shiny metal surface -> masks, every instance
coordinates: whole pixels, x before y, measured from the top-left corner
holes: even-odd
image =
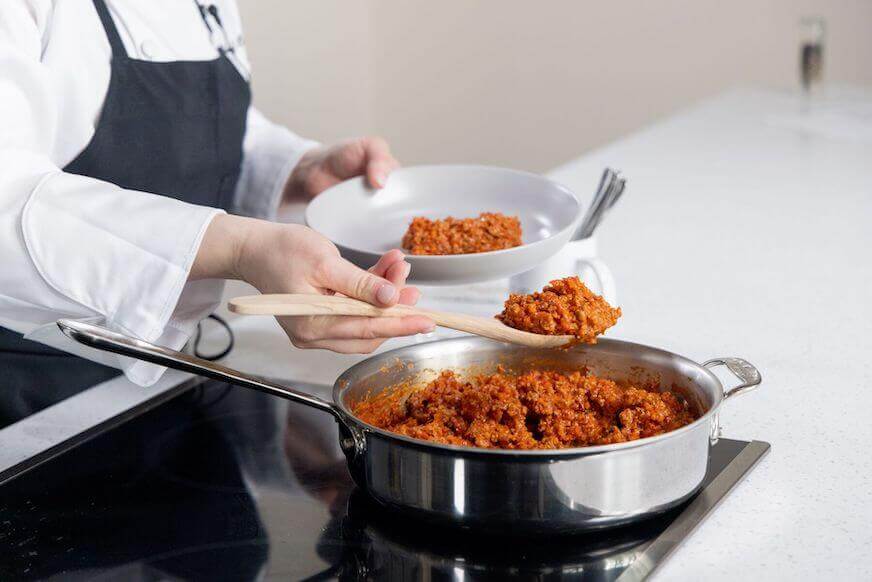
[[[66,334],[88,345],[220,379],[289,399],[333,414],[340,423],[340,442],[355,481],[381,504],[432,520],[478,529],[538,533],[557,533],[615,526],[661,512],[680,504],[698,489],[708,468],[709,448],[718,410],[726,395],[723,385],[707,368],[668,351],[611,339],[561,352],[515,347],[478,338],[458,338],[415,345],[379,354],[350,368],[338,378],[333,390],[336,404],[205,361],[76,322],[58,322]],[[513,372],[536,366],[568,371],[583,368],[618,381],[642,382],[655,379],[660,386],[675,387],[705,413],[694,423],[666,434],[625,443],[550,451],[513,451],[439,445],[393,434],[359,422],[350,409],[360,399],[404,381],[423,383],[443,369],[455,369],[459,374],[488,372],[500,365]],[[759,385],[761,375],[743,359],[723,358],[713,362],[723,362],[745,382],[730,393],[738,394]]]
[[[618,180],[618,184],[607,202],[608,204],[608,209],[611,209],[617,202],[623,194],[626,186],[626,179],[622,177]]]
[[[4,517],[4,551],[0,556],[0,579],[19,580],[356,580],[588,580],[593,581],[640,580],[665,561],[766,449],[766,444],[723,439],[710,450],[709,469],[700,492],[688,502],[657,517],[624,527],[548,538],[547,543],[522,535],[482,535],[479,531],[437,526],[385,509],[354,485],[337,442],[334,418],[283,399],[216,381],[210,381],[88,442],[0,488],[0,512]],[[332,387],[293,382],[296,387],[330,398]],[[745,462],[752,447],[758,452]]]
[[[572,237],[572,241],[580,240],[591,237],[605,216],[623,194],[626,186],[626,179],[619,172],[607,167],[603,173],[599,185],[588,209]]]
[[[582,219],[571,238],[574,241],[589,237],[589,233],[593,231],[593,226],[596,220],[596,216],[601,206],[603,201],[609,198],[609,194],[614,187],[617,176],[617,172],[607,167],[603,172],[597,189]]]
[[[61,319],[56,323],[62,332],[74,340],[94,348],[127,356],[172,368],[231,383],[281,397],[325,411],[335,416],[339,414],[334,405],[320,398],[253,375],[247,374],[225,367],[220,364],[123,335],[95,325],[68,319]]]
[[[725,393],[725,398],[736,396],[748,391],[752,390],[762,382],[762,377],[759,371],[747,361],[740,358],[732,357],[708,360],[702,365],[707,368],[711,368],[720,365],[724,365],[738,378],[744,382]]]
[[[619,381],[655,380],[664,387],[676,386],[706,414],[687,427],[659,436],[626,443],[550,451],[512,451],[461,447],[425,443],[363,425],[367,453],[351,465],[354,478],[384,505],[411,511],[435,520],[446,520],[473,528],[554,533],[614,526],[667,510],[691,496],[699,487],[707,468],[710,437],[725,391],[719,380],[707,368],[670,352],[617,340],[602,340],[594,346],[579,346],[567,352],[518,348],[475,338],[460,338],[402,348],[374,357],[351,368],[338,379],[333,397],[346,414],[357,400],[403,381],[426,381],[437,370],[454,369],[459,373],[493,371],[499,364],[512,371],[541,366],[562,370],[586,369]],[[737,391],[747,390],[760,383],[758,378],[744,383]]]
[[[664,562],[769,450],[769,444],[757,441],[749,443],[724,439],[712,452],[710,466],[701,492],[684,506],[631,526],[549,538],[548,543],[527,543],[528,537],[480,536],[477,531],[464,532],[453,528],[422,527],[412,520],[402,520],[361,496],[352,494],[343,531],[353,539],[362,539],[362,546],[345,559],[341,572],[351,580],[565,580],[637,582],[645,579]]]

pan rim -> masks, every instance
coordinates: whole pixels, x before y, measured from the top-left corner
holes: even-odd
[[[691,364],[712,380],[719,389],[715,395],[716,400],[700,417],[691,423],[680,428],[664,433],[627,442],[560,449],[543,449],[525,450],[486,448],[438,443],[410,437],[385,430],[360,420],[343,402],[342,395],[348,388],[347,377],[355,370],[371,362],[369,358],[350,367],[337,378],[333,388],[333,403],[346,420],[362,431],[417,448],[449,452],[455,454],[470,456],[488,456],[509,457],[533,461],[566,457],[573,458],[617,452],[655,444],[695,431],[708,422],[718,411],[725,399],[723,384],[709,369],[694,361],[679,354],[644,344],[609,338],[599,339],[598,344],[611,344],[636,347],[670,356]],[[492,341],[474,336],[463,336],[419,343],[411,346],[405,346],[379,353],[377,357],[398,358],[397,354],[419,346],[438,343],[454,343],[469,342],[480,343]]]

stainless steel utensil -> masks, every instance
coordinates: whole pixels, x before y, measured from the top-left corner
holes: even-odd
[[[626,179],[618,173],[612,187],[602,200],[593,221],[586,236],[591,236],[609,211],[622,195],[626,185]]]
[[[599,186],[583,218],[575,232],[571,240],[579,240],[590,237],[601,222],[608,211],[615,204],[622,194],[626,185],[626,179],[617,171],[607,168],[603,172]]]
[[[595,215],[598,211],[601,201],[606,198],[613,185],[616,178],[616,174],[612,169],[607,167],[604,170],[597,189],[588,207],[571,240],[579,240],[585,237],[585,233],[589,230]]]
[[[356,483],[382,505],[430,519],[483,530],[522,533],[559,533],[614,526],[662,512],[681,503],[698,489],[707,470],[709,445],[718,438],[718,412],[723,401],[760,385],[761,375],[749,362],[736,358],[720,358],[701,365],[664,350],[616,340],[603,340],[592,346],[578,346],[566,352],[521,348],[478,338],[458,338],[414,345],[375,355],[344,372],[335,383],[332,402],[207,361],[80,322],[60,319],[58,326],[70,337],[89,346],[232,383],[292,400],[331,414],[339,424],[340,443]],[[663,435],[617,444],[546,451],[520,451],[448,446],[413,439],[375,428],[358,420],[351,411],[356,401],[407,380],[422,381],[436,369],[489,371],[499,365],[518,371],[535,366],[567,371],[587,367],[593,372],[620,381],[644,381],[640,374],[657,379],[662,386],[679,386],[689,400],[706,412],[694,423]],[[727,391],[709,368],[724,364],[742,383]]]
[[[611,209],[622,195],[626,186],[626,180],[622,175],[618,180],[615,188],[613,192],[608,201],[608,209]]]

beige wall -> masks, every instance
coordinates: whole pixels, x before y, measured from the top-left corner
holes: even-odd
[[[372,73],[371,37],[368,21],[371,12],[365,2],[342,0],[239,0],[239,4],[249,56],[252,62],[255,102],[270,118],[285,124],[297,133],[323,141],[331,141],[342,137],[376,131],[373,102],[377,80]]]
[[[480,162],[543,171],[688,104],[732,86],[754,84],[792,88],[796,85],[800,15],[823,14],[828,24],[825,77],[828,81],[872,83],[872,1],[868,0],[716,0],[633,2],[486,0],[370,0],[239,0],[255,75],[255,100],[271,117],[308,136],[327,141],[354,134],[378,133],[388,138],[403,163],[448,162]]]

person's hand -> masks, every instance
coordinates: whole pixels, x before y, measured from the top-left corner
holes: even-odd
[[[238,278],[250,283],[262,293],[282,293],[341,294],[381,307],[386,307],[400,303],[414,306],[420,295],[416,288],[404,286],[411,267],[398,249],[388,252],[367,272],[342,259],[337,248],[328,239],[304,226],[280,224],[228,215],[218,215],[208,227],[189,278]],[[394,318],[382,317],[315,316],[311,317],[278,317],[278,321],[295,346],[302,348],[322,348],[343,353],[368,353],[376,349],[388,338],[429,332],[435,327],[431,319],[421,316]]]
[[[324,146],[313,149],[304,154],[295,167],[285,185],[283,193],[283,202],[306,201],[310,200],[326,189],[345,180],[358,176],[365,175],[368,183],[375,188],[383,188],[391,171],[400,165],[390,152],[388,145],[381,137],[366,137],[347,140],[330,146]]]

